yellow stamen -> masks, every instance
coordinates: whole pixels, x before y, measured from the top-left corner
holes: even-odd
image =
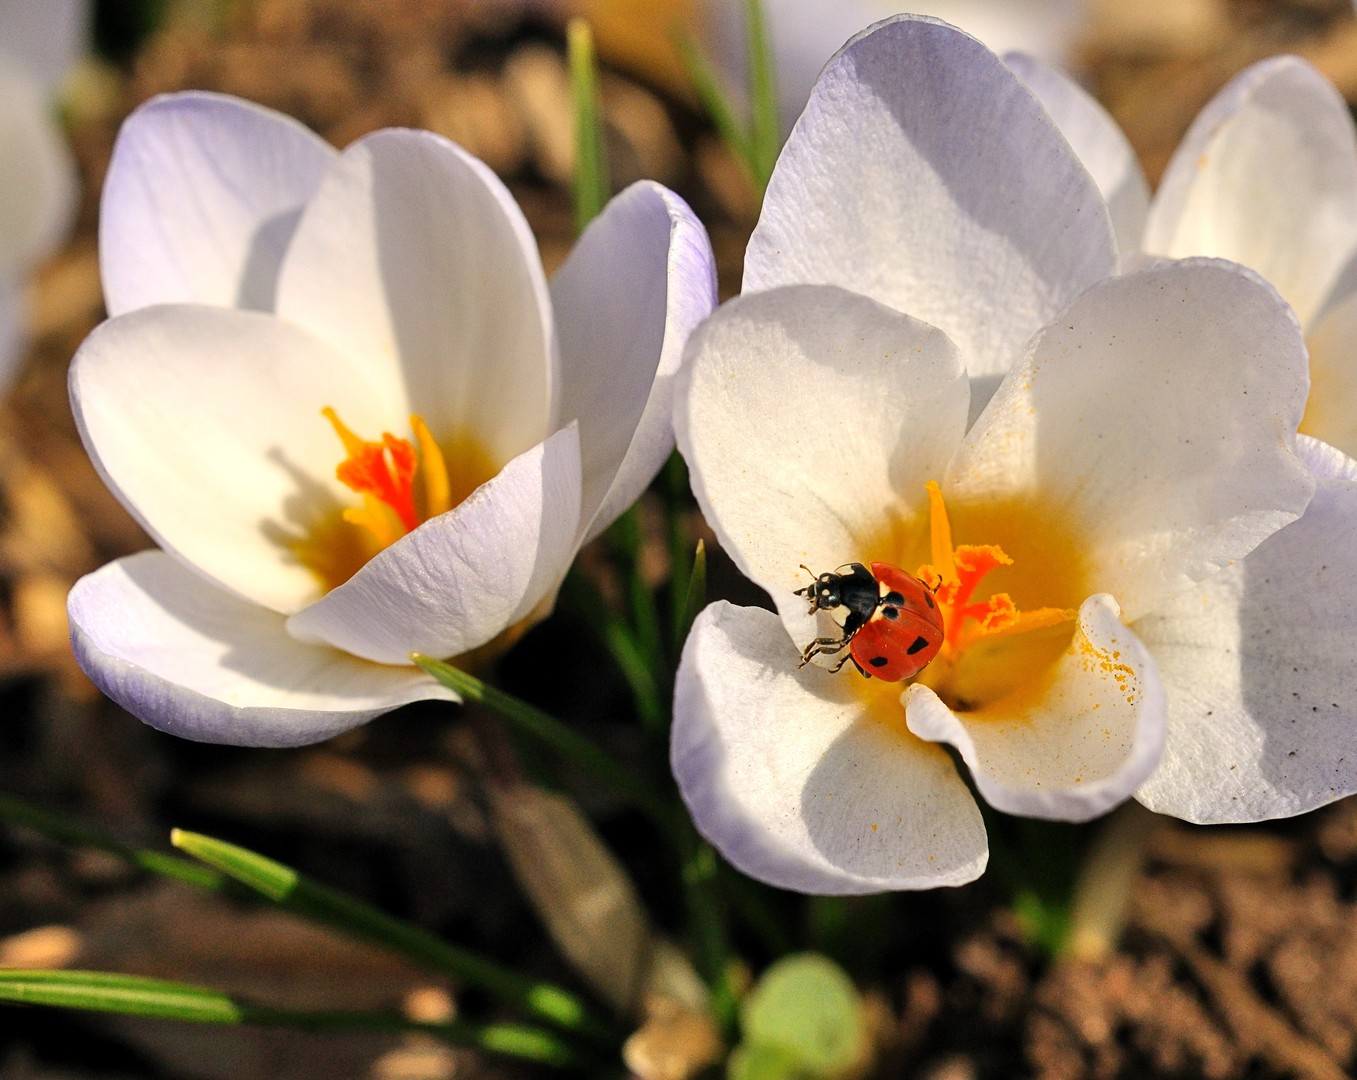
[[[342,513],[343,521],[367,531],[376,542],[379,550],[389,546],[405,535],[405,530],[393,510],[374,496],[365,494],[363,507],[346,507]]]
[[[927,486],[930,515],[930,543],[932,567],[945,583],[955,583],[958,579],[950,524],[940,487],[937,482],[929,480]]]
[[[410,417],[411,428],[418,446],[420,458],[420,468],[424,487],[426,520],[452,509],[451,489],[448,469],[442,451],[421,416],[415,414]]]

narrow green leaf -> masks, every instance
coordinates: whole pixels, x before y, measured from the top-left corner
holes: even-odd
[[[219,892],[231,885],[224,876],[198,864],[172,855],[127,845],[62,814],[37,806],[10,794],[0,793],[0,819],[29,828],[65,845],[97,849],[113,855],[134,867],[208,891]]]
[[[641,574],[644,560],[645,536],[640,507],[638,503],[628,508],[609,528],[608,539],[626,590],[630,621],[620,625],[620,635],[614,624],[605,639],[624,671],[628,662],[640,664],[640,671],[628,674],[642,719],[653,732],[663,730],[668,707],[662,699],[659,686],[671,682],[655,592]],[[614,649],[615,645],[630,646],[635,652],[635,658],[623,656]],[[617,620],[605,615],[613,625]]]
[[[0,970],[0,999],[29,1004],[38,1004],[207,1023],[242,1023],[244,1018],[242,1008],[227,995],[201,987],[149,978],[98,972],[56,970]]]
[[[781,134],[775,75],[767,24],[761,0],[745,0],[746,39],[748,63],[750,114],[750,158],[760,194],[766,189],[780,150]]]
[[[650,731],[660,731],[667,723],[664,709],[660,703],[660,691],[653,668],[644,647],[629,627],[616,617],[605,617],[602,634],[604,643],[620,669],[630,689],[642,724]]]
[[[604,135],[599,106],[597,70],[591,29],[585,19],[573,18],[567,26],[567,49],[575,126],[575,172],[573,189],[576,231],[580,233],[601,212],[609,197],[610,183]]]
[[[171,836],[174,845],[263,895],[283,909],[404,956],[424,968],[479,987],[564,1030],[585,1034],[607,1043],[616,1042],[616,1033],[595,1018],[576,996],[556,986],[533,980],[469,950],[458,948],[414,926],[304,877],[292,868],[244,848],[209,836],[176,829]]]
[[[678,53],[700,103],[716,129],[717,133],[746,171],[751,182],[761,191],[763,185],[758,179],[759,173],[753,154],[750,140],[744,131],[737,115],[714,70],[692,33],[685,31],[677,37]]]
[[[571,1065],[578,1061],[573,1051],[548,1032],[517,1024],[430,1023],[415,1021],[393,1012],[305,1012],[260,1006],[202,986],[122,974],[86,971],[0,970],[0,1001],[105,1012],[200,1023],[237,1024],[283,1027],[312,1031],[356,1030],[379,1031],[417,1031],[437,1036],[453,1044],[552,1065]]]
[[[464,700],[477,702],[501,715],[519,730],[573,761],[589,775],[610,787],[645,813],[670,836],[681,835],[687,824],[642,773],[621,764],[561,721],[517,698],[497,689],[446,663],[415,653],[410,658],[442,684],[453,690]]]
[[[682,605],[679,610],[676,626],[676,638],[681,643],[685,638],[695,619],[705,604],[707,585],[707,561],[704,541],[699,539],[695,549],[689,581]]]

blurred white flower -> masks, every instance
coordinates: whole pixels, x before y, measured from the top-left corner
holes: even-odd
[[[701,615],[686,646],[675,696],[672,766],[699,829],[744,872],[809,893],[955,885],[982,872],[987,851],[978,809],[941,742],[959,751],[979,792],[998,809],[1040,817],[1088,819],[1142,789],[1151,805],[1200,820],[1238,820],[1294,813],[1357,789],[1357,675],[1350,661],[1357,628],[1357,467],[1324,445],[1295,436],[1306,394],[1305,349],[1294,317],[1274,288],[1236,264],[1196,257],[1120,275],[1111,216],[1095,184],[1037,102],[995,55],[937,20],[901,15],[857,36],[826,68],[778,163],[745,261],[745,296],[722,308],[692,338],[675,426],[701,508],[738,567],[771,594],[777,613],[716,603]],[[906,687],[796,664],[819,628],[799,595],[806,575],[851,562],[888,562],[939,586],[948,637],[938,658]]]
[[[24,331],[23,295],[28,275],[36,262],[56,248],[72,221],[78,193],[75,165],[56,117],[55,91],[84,48],[88,8],[82,0],[54,0],[42,3],[0,0],[0,383],[6,382],[19,358]]]
[[[202,93],[155,99],[130,117],[116,145],[102,204],[101,261],[110,320],[90,335],[73,362],[70,393],[80,433],[102,477],[163,549],[122,559],[79,581],[68,601],[74,646],[83,668],[106,693],[153,726],[198,740],[288,746],[322,739],[414,699],[451,696],[409,661],[411,652],[456,658],[548,611],[575,553],[639,495],[671,449],[670,389],[688,333],[714,306],[714,268],[706,234],[681,199],[654,183],[638,183],[611,201],[548,286],[530,230],[509,193],[485,166],[443,138],[409,129],[375,132],[338,154],[293,120],[243,101]]]

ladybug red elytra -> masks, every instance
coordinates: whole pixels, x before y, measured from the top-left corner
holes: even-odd
[[[810,599],[810,613],[826,610],[842,629],[841,637],[817,637],[801,651],[801,668],[818,655],[847,651],[831,671],[838,672],[850,658],[861,674],[895,683],[918,674],[936,657],[944,641],[944,621],[931,588],[920,579],[889,563],[873,562],[870,569],[858,562],[819,575],[802,565],[815,579],[812,584],[795,592]]]

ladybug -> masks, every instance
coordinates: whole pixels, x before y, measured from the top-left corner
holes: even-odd
[[[814,583],[794,593],[809,598],[811,614],[825,609],[843,630],[840,637],[817,637],[801,651],[801,668],[818,655],[846,651],[831,672],[838,672],[850,658],[862,675],[893,683],[917,675],[936,657],[944,641],[944,623],[932,589],[920,579],[889,563],[873,562],[870,569],[857,562],[817,575],[803,564],[802,568],[815,577]]]

